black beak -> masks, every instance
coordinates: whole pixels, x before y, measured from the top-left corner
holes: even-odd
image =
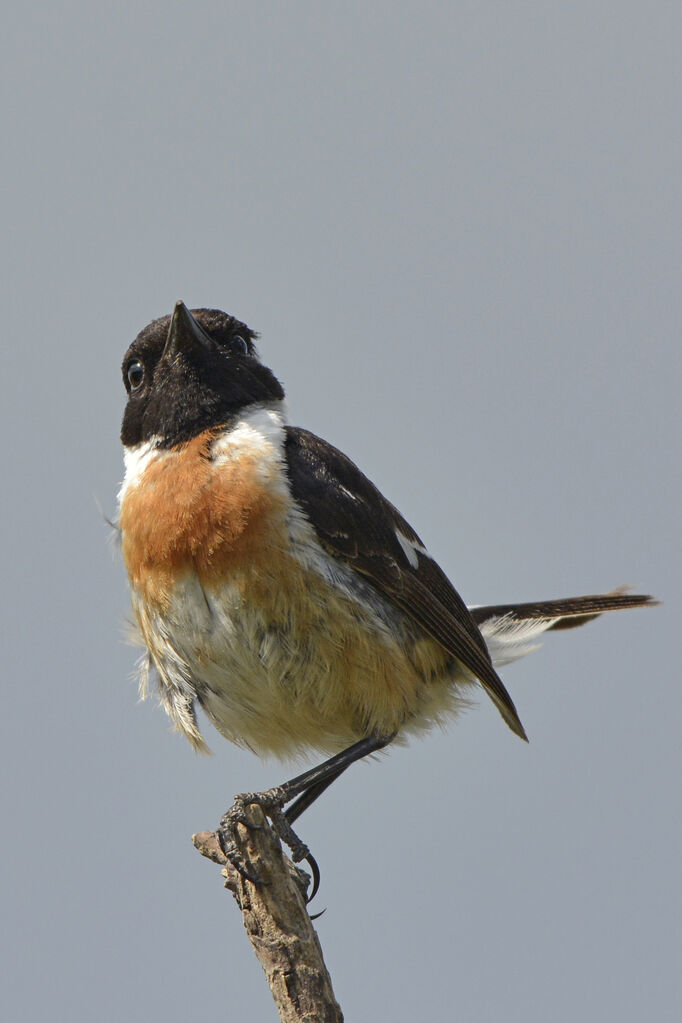
[[[177,354],[181,353],[188,354],[192,351],[204,354],[208,351],[213,350],[215,346],[214,342],[191,314],[183,302],[177,301],[172,316],[165,346],[161,358],[166,361],[172,361]]]

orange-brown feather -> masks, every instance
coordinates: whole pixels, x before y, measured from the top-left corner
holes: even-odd
[[[162,610],[167,608],[174,584],[186,571],[195,571],[203,583],[210,585],[234,575],[239,567],[252,561],[271,545],[284,546],[284,536],[272,536],[273,525],[283,522],[284,498],[272,489],[264,486],[260,478],[257,455],[245,455],[217,466],[210,456],[210,447],[215,435],[210,431],[200,435],[181,447],[163,453],[148,465],[139,482],[128,489],[122,501],[119,522],[122,533],[122,551],[131,582],[149,604]]]

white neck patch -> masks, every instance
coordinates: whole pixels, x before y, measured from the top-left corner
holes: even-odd
[[[286,421],[285,403],[280,401],[264,405],[250,406],[239,418],[216,437],[211,448],[211,455],[219,463],[246,452],[254,454],[263,465],[266,473],[276,463],[280,465],[284,457],[284,425]],[[124,448],[125,475],[118,494],[119,509],[129,489],[136,487],[150,464],[157,458],[169,455],[169,450],[160,447],[161,438],[155,436],[137,445]]]
[[[251,406],[232,424],[216,437],[211,447],[211,456],[219,463],[229,459],[237,454],[251,453],[264,462],[275,460],[281,461],[284,456],[284,425],[286,421],[286,412],[283,402],[274,402],[267,405]]]
[[[161,438],[153,437],[132,447],[124,447],[124,457],[125,475],[118,494],[118,502],[120,507],[129,488],[137,486],[148,465],[157,457],[159,450],[158,445]]]

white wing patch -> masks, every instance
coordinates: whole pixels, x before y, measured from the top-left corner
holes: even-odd
[[[411,540],[407,537],[399,530],[395,530],[395,535],[411,566],[415,569],[419,568],[418,552],[428,556],[428,553],[422,544]]]

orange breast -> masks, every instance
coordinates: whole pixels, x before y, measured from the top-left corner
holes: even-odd
[[[257,455],[245,452],[226,460],[214,460],[209,452],[215,435],[207,431],[180,448],[162,452],[147,466],[138,483],[128,488],[121,503],[119,523],[122,531],[122,552],[131,583],[148,604],[161,610],[167,608],[175,581],[186,572],[195,571],[202,583],[211,586],[231,577],[269,550],[284,551],[286,544],[286,515],[287,497],[276,479],[269,477]]]

